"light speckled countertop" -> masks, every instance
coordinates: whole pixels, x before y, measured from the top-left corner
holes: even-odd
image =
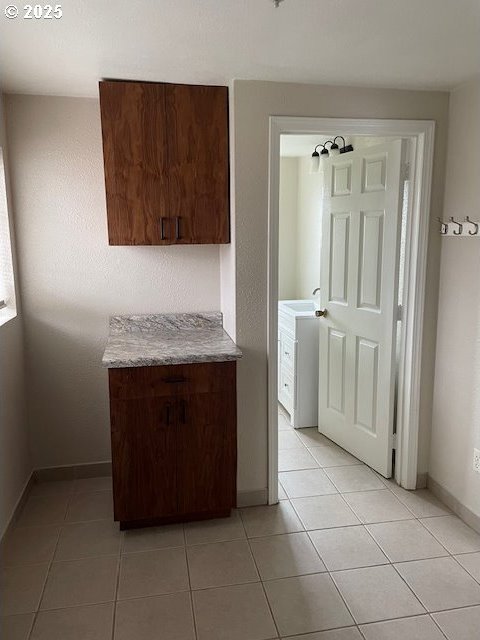
[[[164,314],[124,316],[114,316],[110,318],[110,333],[102,361],[103,366],[110,368],[118,368],[229,361],[239,359],[243,354],[223,328],[222,321],[222,313],[208,313]]]

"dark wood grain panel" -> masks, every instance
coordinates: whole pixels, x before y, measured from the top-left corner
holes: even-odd
[[[236,411],[235,388],[221,393],[192,395],[177,400],[178,410],[178,428],[179,512],[184,514],[206,511],[213,511],[232,508],[236,505],[236,457],[237,453],[236,434]]]
[[[138,367],[115,369],[109,369],[110,397],[115,398],[168,397],[184,394],[205,393],[213,393],[229,388],[235,384],[235,362],[204,363],[181,365],[169,365],[153,367]]]
[[[177,446],[174,407],[169,399],[146,398],[141,400],[115,400],[111,402],[112,430],[111,434],[114,501],[114,515],[116,520],[124,521],[145,519],[157,515],[170,516],[178,513],[178,493],[177,460],[175,453]]]
[[[236,504],[236,362],[226,362],[109,370],[111,396],[110,403],[115,520],[120,520],[122,528],[169,522],[226,516]]]
[[[168,194],[166,118],[165,113],[165,85],[156,83],[105,81],[99,84],[102,128],[109,244],[114,245],[148,245],[169,244],[172,232]],[[165,239],[162,239],[162,217],[163,221]]]
[[[228,129],[228,87],[188,85],[166,85],[166,106],[168,135],[169,191],[170,210],[174,225],[174,242],[178,244],[229,243],[229,152]]]

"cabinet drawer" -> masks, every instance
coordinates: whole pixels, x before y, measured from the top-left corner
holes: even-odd
[[[235,361],[229,362],[216,362],[196,364],[176,365],[169,365],[154,367],[141,367],[110,369],[109,374],[110,398],[115,399],[126,399],[175,396],[188,394],[209,393],[221,392],[235,384]]]
[[[281,369],[280,374],[280,381],[279,398],[281,402],[290,414],[295,408],[295,386],[294,377],[289,372],[284,369]]]
[[[296,341],[294,340],[283,331],[280,334],[280,366],[289,368],[293,373],[295,368]]]

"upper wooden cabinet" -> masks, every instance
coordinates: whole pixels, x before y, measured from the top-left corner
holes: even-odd
[[[112,245],[214,244],[229,242],[229,161],[228,138],[228,87],[118,81],[102,81],[100,85],[100,96],[109,241]]]

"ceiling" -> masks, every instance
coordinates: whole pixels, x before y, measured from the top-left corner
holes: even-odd
[[[480,0],[284,0],[276,10],[271,0],[108,0],[64,0],[61,4],[64,16],[59,20],[9,19],[0,15],[1,87],[8,92],[85,96],[97,96],[97,80],[102,77],[211,84],[225,84],[235,78],[348,85],[449,90],[480,72]],[[22,15],[24,4],[18,3]]]

